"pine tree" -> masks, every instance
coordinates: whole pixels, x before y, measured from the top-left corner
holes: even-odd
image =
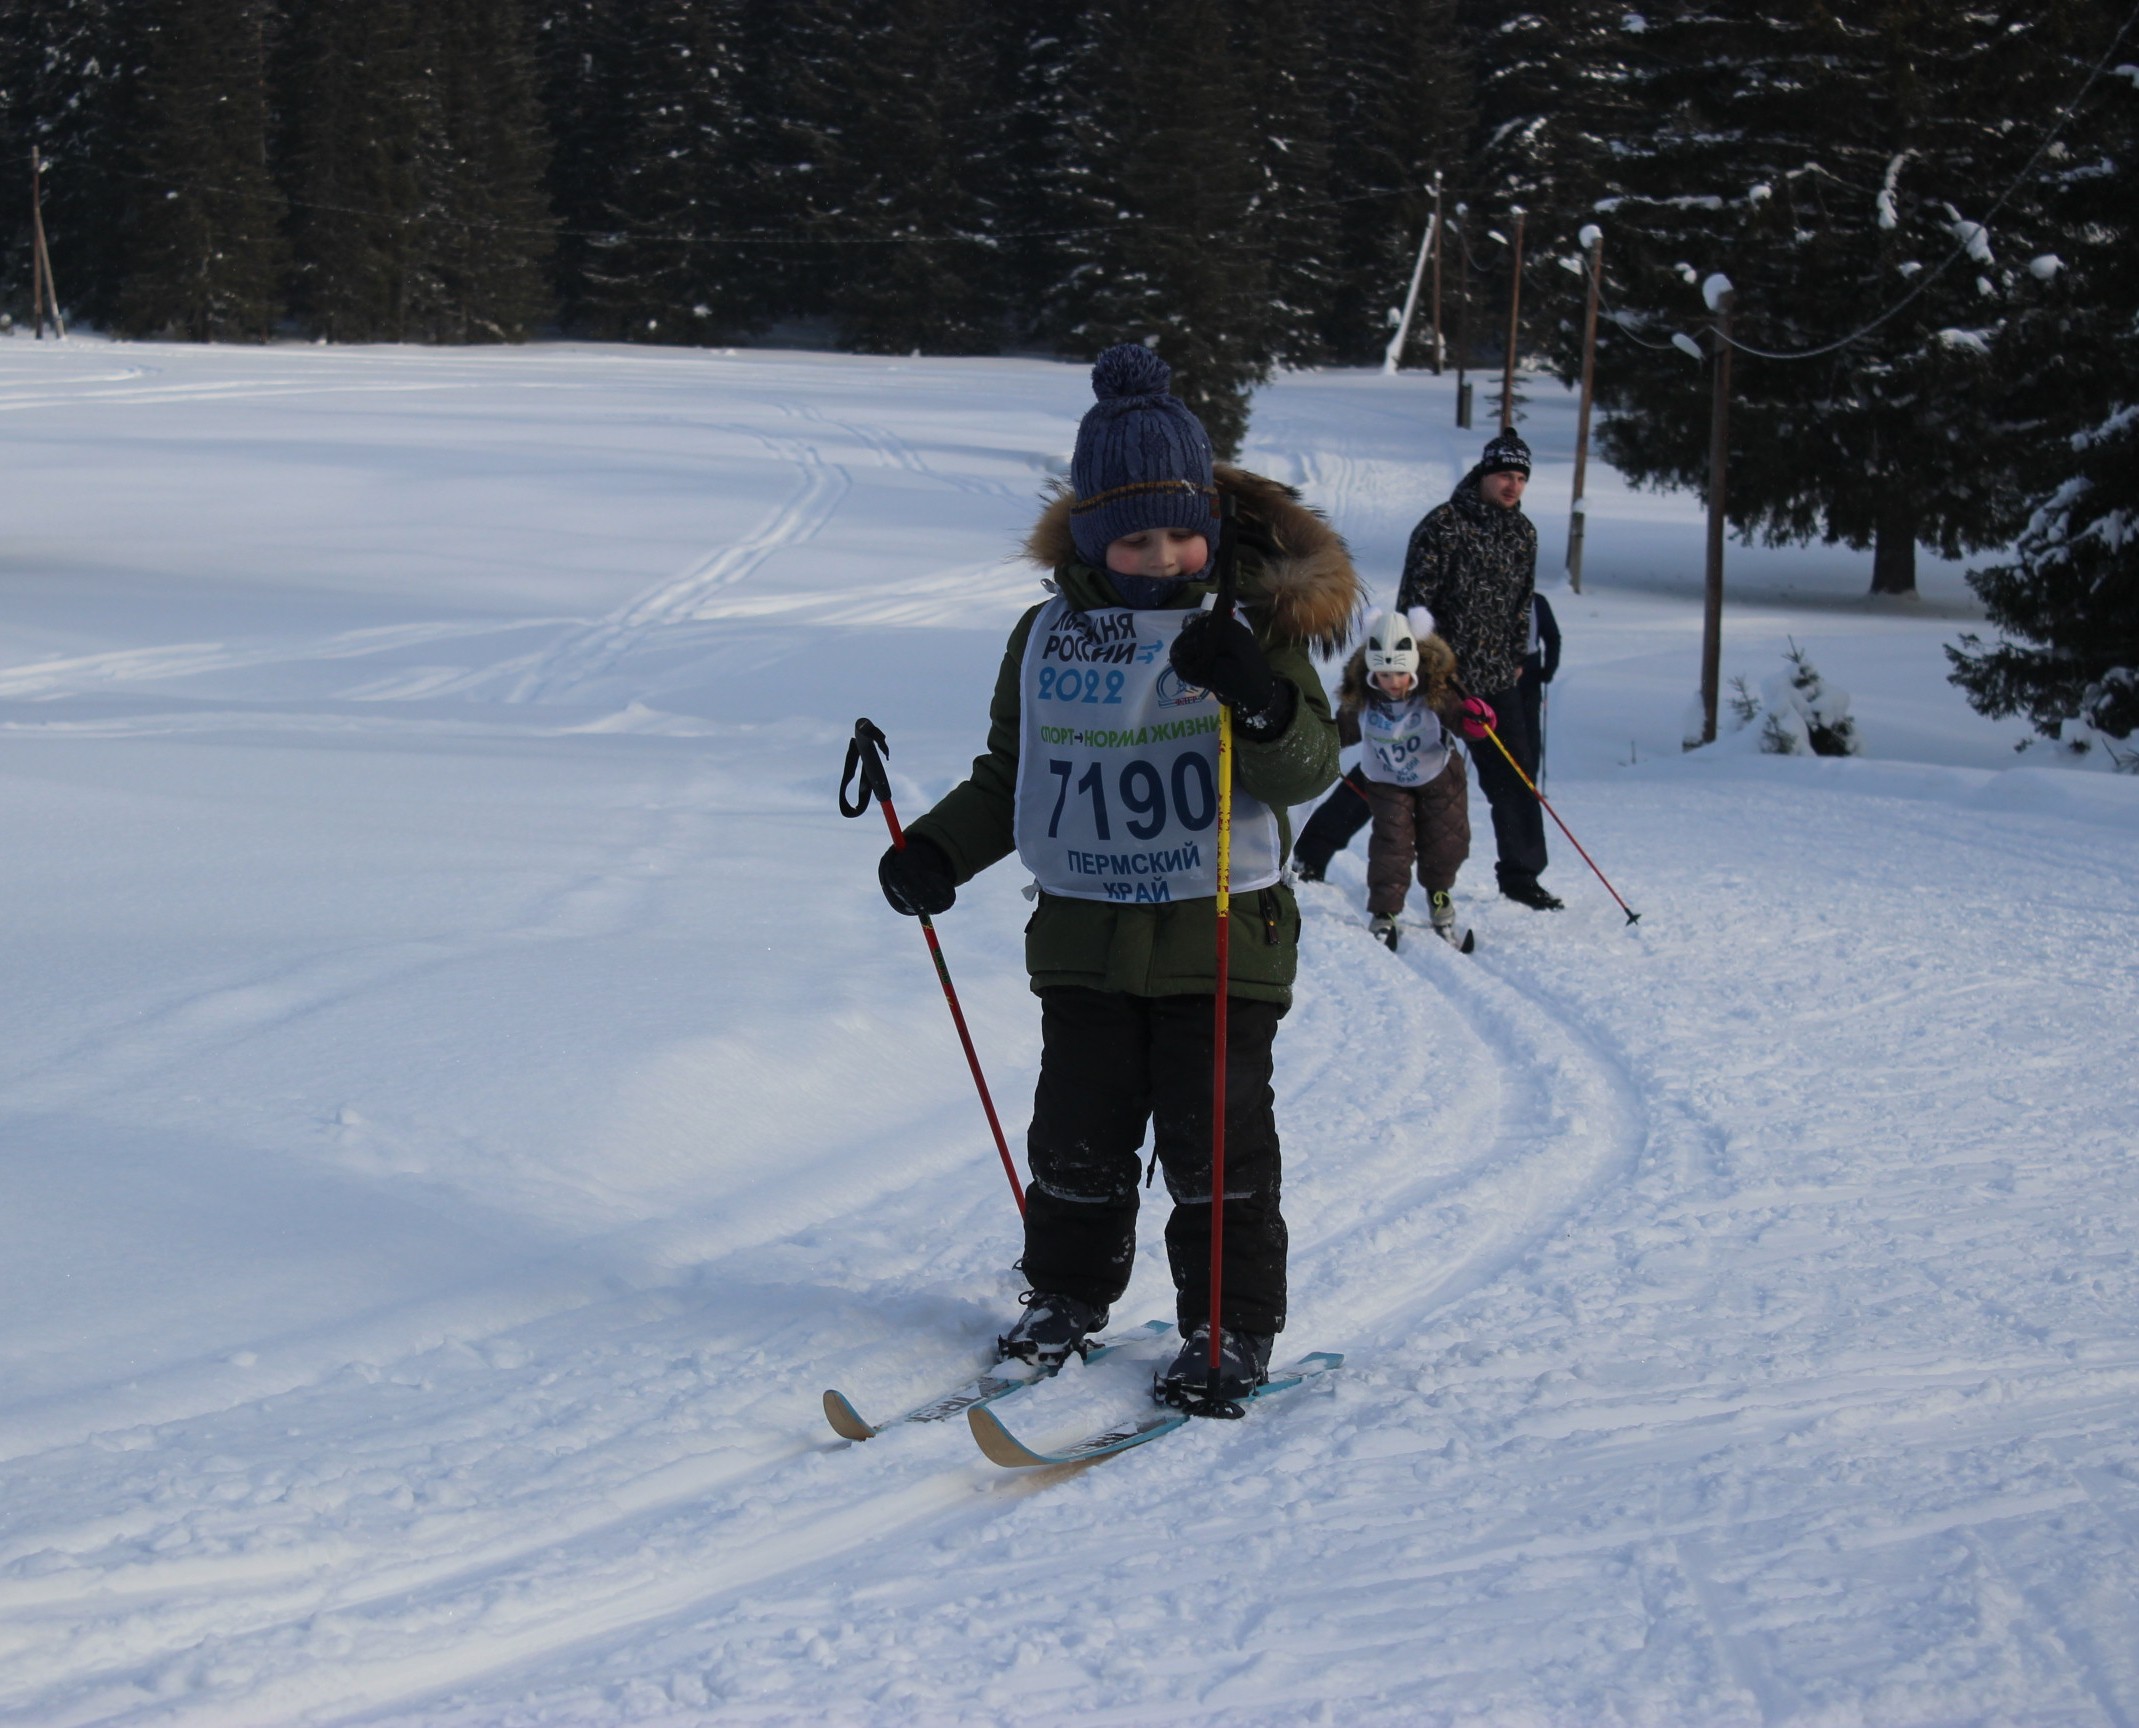
[[[135,335],[168,334],[200,341],[264,339],[281,315],[282,199],[268,168],[268,6],[265,0],[144,0],[134,18],[140,69],[130,120],[133,166],[115,327]]]
[[[530,22],[547,137],[551,145],[544,177],[549,205],[560,228],[551,261],[553,297],[567,326],[585,326],[592,311],[587,292],[590,250],[609,217],[608,202],[615,176],[616,134],[623,121],[620,82],[622,62],[618,0],[540,0]]]
[[[1150,341],[1173,368],[1173,390],[1198,413],[1220,455],[1232,456],[1246,433],[1249,393],[1269,375],[1269,266],[1248,238],[1261,179],[1253,134],[1253,91],[1229,40],[1224,12],[1215,0],[1188,0],[1151,13],[1090,9],[1076,19],[1063,56],[1063,86],[1079,100],[1061,112],[1061,194],[1055,201],[1072,235],[1055,246],[1059,274],[1046,313],[1055,340],[1073,354],[1091,354],[1120,341]]]
[[[61,301],[70,315],[106,322],[116,304],[124,229],[121,201],[130,184],[122,155],[127,87],[119,8],[112,0],[42,0],[41,4],[0,6],[0,161],[21,167],[24,184],[32,148],[45,160],[43,216]],[[28,199],[20,196],[0,204],[0,286],[20,316],[28,313],[32,276]]]
[[[353,8],[328,0],[293,0],[283,75],[290,115],[282,149],[292,206],[298,305],[310,326],[329,339],[449,342],[518,340],[547,313],[550,297],[545,268],[553,227],[543,175],[549,143],[523,0],[380,0]]]
[[[1562,211],[1571,191],[1600,211],[1620,326],[1599,341],[1603,450],[1636,480],[1689,487],[1706,481],[1707,381],[1663,349],[1665,336],[1704,319],[1696,285],[1718,271],[1736,287],[1730,498],[1732,525],[1777,543],[1815,537],[1873,550],[1873,591],[1911,593],[1919,542],[1950,556],[2005,542],[2020,524],[2047,413],[2062,395],[2090,395],[2082,361],[2052,334],[2070,320],[2028,265],[2041,254],[2092,254],[2102,236],[2060,221],[2037,176],[2014,181],[2085,67],[2074,51],[2095,29],[2099,0],[2050,0],[2015,17],[1917,0],[1886,0],[1844,18],[1814,0],[1731,14],[1678,1],[1622,18],[1616,43],[1592,43],[1584,69],[1591,146],[1560,162]],[[2016,190],[1988,228],[1992,202],[2009,185]]]
[[[1464,191],[1474,102],[1466,34],[1459,28],[1454,0],[1373,0],[1334,9],[1327,14],[1330,173],[1327,178],[1333,257],[1320,334],[1330,356],[1351,365],[1380,359],[1388,339],[1385,319],[1399,309],[1433,205],[1433,178],[1442,176],[1444,220]],[[1427,316],[1420,316],[1413,352],[1427,340]]]
[[[2129,268],[2139,234],[2139,83],[2127,65],[2096,81],[2072,117],[2069,145],[2050,151],[2044,180],[2060,220],[2100,243],[2038,264],[2069,316],[2066,325],[2042,334],[2068,346],[2100,393],[2069,388],[2046,443],[2072,452],[2052,473],[2009,559],[1969,577],[2004,639],[1989,646],[1972,633],[1948,650],[1957,683],[1977,710],[1993,716],[2025,714],[2040,734],[2079,750],[2098,740],[2120,767],[2139,771],[2139,750],[2128,744],[2139,723],[2139,289]],[[2022,363],[2051,366],[2064,357],[2037,352]],[[2127,39],[2104,63],[2126,60],[2135,45]],[[2104,37],[2116,21],[2102,17]]]
[[[289,0],[285,71],[288,123],[282,153],[291,205],[296,304],[309,328],[332,341],[402,341],[418,333],[423,263],[417,228],[425,198],[420,171],[426,128],[436,126],[421,59],[415,0],[370,0],[358,7],[335,0]]]
[[[1337,232],[1330,200],[1332,140],[1325,9],[1311,0],[1241,0],[1234,18],[1234,51],[1245,74],[1259,183],[1252,199],[1243,240],[1258,252],[1267,294],[1260,345],[1273,363],[1290,366],[1314,366],[1329,357],[1323,333],[1335,292]]]
[[[2024,713],[2043,736],[2085,747],[2088,731],[2122,743],[2139,730],[2139,387],[2139,324],[2127,332],[2120,368],[2131,396],[2101,424],[2075,437],[2076,472],[2040,506],[2015,547],[2015,561],[1971,573],[1971,583],[2007,640],[1990,646],[1971,633],[1947,651],[1955,666],[1953,678],[1980,712],[1996,717]],[[2139,747],[2121,749],[2109,747],[2120,766],[2139,771]]]
[[[992,0],[843,0],[820,9],[799,105],[816,141],[809,222],[836,266],[827,304],[838,321],[842,344],[865,352],[987,353],[1000,348],[1006,329],[1000,243],[1007,179],[1003,166],[1015,92],[1002,78],[1007,21]]]
[[[760,305],[747,277],[757,254],[735,246],[738,196],[752,172],[742,0],[625,0],[613,15],[616,38],[614,167],[604,201],[606,235],[585,249],[585,302],[598,330],[635,340],[708,343],[729,338],[756,323]]]
[[[426,105],[416,174],[425,200],[418,226],[420,288],[410,312],[415,333],[432,342],[519,341],[548,312],[551,299],[544,268],[554,229],[543,176],[549,147],[530,36],[520,0],[428,0],[418,19],[430,101]]]

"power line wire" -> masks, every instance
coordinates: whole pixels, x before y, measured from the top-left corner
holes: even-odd
[[[2134,7],[2073,97],[2065,103],[2025,164],[1976,225],[1935,268],[1922,276],[1904,297],[1850,335],[1814,348],[1788,352],[1761,349],[1716,329],[1716,336],[1735,350],[1764,360],[1789,362],[1819,358],[1856,344],[1886,324],[1924,294],[1936,280],[1968,253],[1979,234],[1987,233],[1994,218],[2026,182],[2104,72],[2139,18],[2139,6]]]

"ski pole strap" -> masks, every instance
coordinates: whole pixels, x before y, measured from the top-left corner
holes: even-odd
[[[868,809],[873,798],[882,800],[888,809],[891,800],[887,773],[882,758],[890,749],[882,731],[866,718],[858,718],[848,745],[839,791],[839,807],[843,815],[850,818],[861,816]],[[853,798],[849,796],[849,786],[854,786]]]

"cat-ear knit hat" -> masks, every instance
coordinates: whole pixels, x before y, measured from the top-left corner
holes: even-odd
[[[1096,401],[1080,423],[1071,470],[1070,530],[1080,558],[1092,568],[1104,570],[1107,545],[1126,535],[1157,528],[1178,528],[1207,535],[1213,557],[1217,549],[1218,513],[1210,440],[1193,411],[1169,393],[1170,368],[1157,354],[1140,344],[1122,344],[1101,353],[1091,372]]]

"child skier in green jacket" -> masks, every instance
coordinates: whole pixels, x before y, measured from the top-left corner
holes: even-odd
[[[1221,1393],[1237,1397],[1261,1382],[1286,1309],[1286,1243],[1271,1073],[1273,1040],[1295,976],[1298,911],[1280,870],[1290,844],[1287,808],[1319,795],[1337,776],[1338,735],[1309,650],[1334,651],[1360,607],[1363,590],[1339,536],[1284,485],[1213,463],[1205,429],[1167,389],[1170,369],[1146,348],[1126,344],[1103,353],[1092,374],[1097,402],[1081,422],[1069,485],[1050,500],[1027,545],[1053,592],[1014,627],[995,685],[987,747],[967,779],[907,829],[907,848],[885,853],[879,875],[889,903],[908,915],[948,910],[958,885],[1014,851],[1037,881],[1037,907],[1027,927],[1026,962],[1042,1006],[1043,1054],[1028,1142],[1024,1312],[1000,1343],[1003,1355],[1056,1364],[1101,1326],[1130,1279],[1146,1124],[1174,1207],[1165,1231],[1184,1348],[1157,1383],[1163,1398],[1203,1389],[1208,1342],[1210,1158],[1215,970],[1216,729],[1220,702],[1232,712],[1237,760],[1233,816]],[[1222,492],[1234,498],[1239,610],[1223,619],[1204,607],[1215,586]]]

